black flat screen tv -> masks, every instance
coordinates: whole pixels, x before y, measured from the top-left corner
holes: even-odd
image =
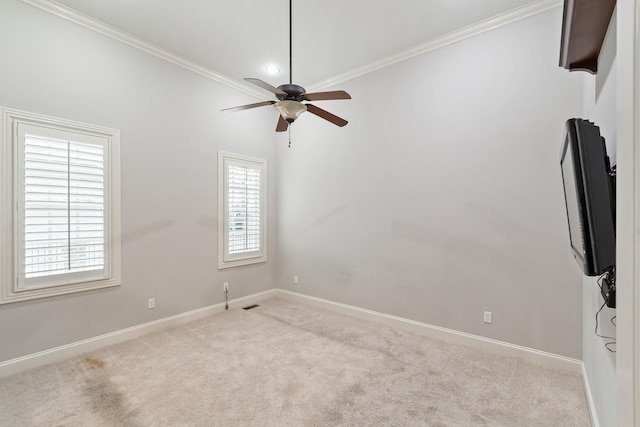
[[[568,221],[571,252],[586,276],[597,276],[609,271],[615,266],[615,248],[616,244],[615,227],[615,176],[612,172],[604,138],[600,134],[599,127],[589,121],[581,119],[571,119],[566,122],[565,134],[560,162],[564,187],[565,202]]]

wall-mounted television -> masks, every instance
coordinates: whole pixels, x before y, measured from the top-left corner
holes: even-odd
[[[569,231],[571,252],[586,276],[597,276],[609,272],[608,282],[614,279],[616,237],[615,232],[615,174],[612,170],[606,150],[605,140],[600,134],[600,128],[589,121],[578,118],[567,120],[561,156],[561,166]]]

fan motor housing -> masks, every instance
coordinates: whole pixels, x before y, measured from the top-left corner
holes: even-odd
[[[306,93],[305,89],[301,86],[293,84],[284,84],[277,87],[288,94],[286,95],[277,94],[276,97],[281,101],[285,100],[302,101],[302,95]]]

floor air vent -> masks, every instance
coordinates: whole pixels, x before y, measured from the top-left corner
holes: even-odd
[[[244,310],[249,310],[260,306],[256,304],[251,305],[246,307],[243,307]]]

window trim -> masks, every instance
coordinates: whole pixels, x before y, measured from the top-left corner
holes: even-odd
[[[121,264],[120,233],[121,229],[120,206],[120,135],[118,130],[83,123],[0,107],[2,118],[0,149],[2,156],[0,179],[0,218],[2,243],[0,244],[1,288],[0,304],[11,303],[121,285]],[[104,246],[110,250],[105,263],[109,267],[104,278],[66,284],[57,284],[53,283],[49,286],[20,288],[17,281],[20,268],[16,265],[20,258],[16,251],[19,246],[16,236],[21,233],[17,228],[21,222],[19,218],[16,193],[18,183],[22,180],[16,175],[19,171],[15,162],[18,156],[18,125],[36,126],[69,132],[96,136],[106,140],[105,159],[105,168],[108,172],[105,184],[105,194],[111,196],[105,214],[107,240]]]
[[[225,151],[218,151],[218,269],[222,269],[253,264],[267,262],[267,232],[266,228],[267,192],[267,162],[265,159],[238,154]],[[228,187],[227,183],[228,179],[227,167],[229,162],[243,164],[249,167],[254,167],[260,170],[261,183],[260,202],[260,249],[252,253],[245,254],[236,254],[230,255],[228,251],[228,242],[229,240],[227,222],[228,224],[228,198],[227,191]]]

